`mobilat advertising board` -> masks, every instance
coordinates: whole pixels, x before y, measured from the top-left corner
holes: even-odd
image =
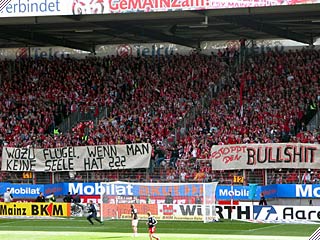
[[[19,184],[5,183],[1,183],[0,186],[0,195],[4,195],[3,194],[9,187],[15,201],[16,200],[23,201],[24,199],[28,200],[33,199],[35,200],[38,195],[39,195],[41,191],[45,196],[49,195],[54,192],[56,196],[63,195],[64,193],[62,184]]]
[[[71,15],[92,14],[128,13],[131,12],[159,12],[191,10],[219,9],[232,8],[261,7],[268,6],[290,5],[305,4],[319,3],[319,0],[289,0],[285,1],[281,0],[226,0],[222,1],[210,0],[2,0],[0,4],[0,17],[12,17],[35,16]]]
[[[65,217],[70,216],[70,204],[64,203],[0,203],[0,216],[54,216]]]

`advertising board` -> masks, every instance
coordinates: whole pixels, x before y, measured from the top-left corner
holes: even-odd
[[[117,13],[148,12],[186,11],[193,10],[225,9],[234,8],[262,7],[286,5],[308,4],[319,3],[319,0],[289,0],[285,1],[279,0],[254,0],[249,1],[239,0],[226,0],[222,1],[210,0],[2,0],[0,6],[0,17],[15,17],[38,16],[51,16],[74,15],[108,14]]]
[[[46,216],[65,217],[70,216],[70,204],[64,203],[0,203],[0,216]]]
[[[146,187],[127,183],[123,183],[116,185],[105,185],[103,186],[99,183],[83,183],[73,182],[69,183],[47,184],[22,184],[2,183],[0,186],[0,194],[3,194],[9,187],[15,199],[35,199],[41,191],[46,196],[54,192],[56,196],[62,196],[70,192],[73,194],[77,193],[85,199],[87,198],[94,199],[100,198],[100,195],[105,193],[112,199],[110,196],[129,197],[137,197],[144,196],[144,198],[141,198],[141,202],[144,202],[147,195],[151,195],[153,203],[164,203],[164,198],[168,192],[171,192],[176,204],[186,204],[194,202],[194,197],[202,194],[202,184],[192,184],[179,187],[159,186]],[[267,199],[276,198],[309,199],[315,199],[320,197],[320,184],[272,184],[274,185],[258,186],[250,199],[251,193],[250,186],[240,186],[217,185],[216,192],[216,201],[222,201],[224,200],[228,201],[232,200],[237,201],[258,201],[260,194],[262,191]]]

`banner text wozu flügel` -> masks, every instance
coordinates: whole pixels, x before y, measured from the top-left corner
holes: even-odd
[[[70,216],[71,208],[69,203],[40,203],[30,202],[24,203],[13,202],[9,203],[0,203],[0,216],[49,216],[62,217],[66,217]]]
[[[26,171],[30,172],[35,171],[49,172],[72,171],[83,171],[106,170],[121,169],[144,168],[148,168],[151,156],[152,148],[150,144],[144,143],[137,144],[115,145],[104,145],[90,146],[53,148],[42,149],[28,148],[20,148],[4,147],[2,153],[2,171]]]

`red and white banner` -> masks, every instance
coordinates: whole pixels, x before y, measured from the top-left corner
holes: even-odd
[[[251,144],[229,145],[214,145],[211,150],[212,168],[216,170],[248,169],[263,169],[286,168],[320,168],[320,145],[318,144],[285,143],[279,144]]]
[[[2,0],[0,4],[0,17],[15,17],[38,16],[51,16],[74,15],[108,14],[115,13],[144,12],[157,12],[180,11],[197,10],[220,9],[237,8],[260,7],[287,5],[309,4],[318,3],[320,2],[320,0],[237,0],[225,0],[221,1],[213,0],[10,0]]]

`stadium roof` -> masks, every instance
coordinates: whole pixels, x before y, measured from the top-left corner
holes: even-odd
[[[96,45],[142,43],[169,42],[185,46],[196,48],[204,41],[237,40],[242,38],[251,39],[289,39],[304,43],[311,44],[320,36],[320,4],[310,4],[308,5],[282,6],[274,7],[228,9],[197,11],[179,11],[144,13],[134,13],[99,15],[92,15],[36,17],[0,18],[0,48],[16,47],[49,46],[61,46],[94,52]]]

